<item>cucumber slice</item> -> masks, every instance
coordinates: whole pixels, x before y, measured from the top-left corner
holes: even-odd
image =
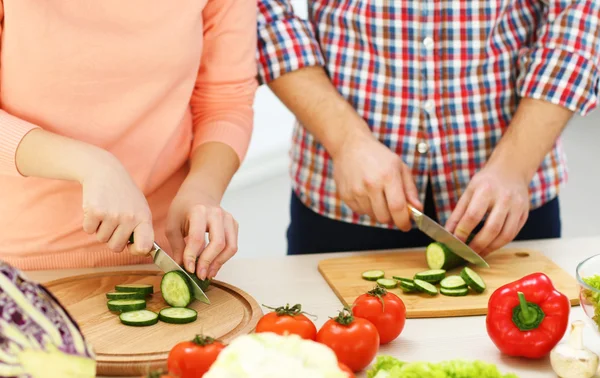
[[[384,278],[385,274],[384,271],[380,270],[370,270],[362,273],[362,278],[369,281],[376,281],[379,279]]]
[[[397,287],[397,281],[392,279],[380,278],[382,279],[378,279],[377,282],[378,285],[387,289],[392,289],[396,287]]]
[[[406,293],[411,293],[417,291],[417,290],[413,281],[412,280],[410,281],[400,281],[399,280],[401,289]]]
[[[154,290],[153,285],[145,284],[121,284],[115,286],[115,290],[118,292],[133,292],[142,293],[145,295],[149,295],[153,294]]]
[[[468,288],[464,287],[465,288],[451,289],[450,289],[442,287],[440,291],[442,295],[451,296],[466,296],[468,293]]]
[[[437,287],[436,287],[430,283],[419,279],[415,279],[414,282],[415,288],[419,291],[430,295],[433,296],[437,295],[439,293]]]
[[[392,278],[396,280],[401,282],[403,281],[407,282],[411,282],[412,284],[413,280],[414,279],[407,278],[396,276],[392,276]]]
[[[106,298],[110,300],[131,299],[145,299],[146,295],[140,292],[112,292],[106,294]]]
[[[188,308],[182,308],[173,307],[162,309],[159,313],[159,320],[167,323],[176,324],[184,324],[194,322],[197,318],[197,313],[195,310]]]
[[[108,301],[107,305],[110,311],[125,312],[133,311],[142,310],[146,308],[146,301],[142,299],[122,299],[120,300],[112,300]]]
[[[439,269],[450,270],[462,265],[466,265],[468,262],[452,252],[447,246],[439,242],[435,242],[428,245],[426,249],[426,257],[427,263],[430,269]]]
[[[441,288],[454,290],[455,289],[466,289],[467,285],[463,278],[457,275],[452,275],[454,276],[449,276],[443,279],[440,283]]]
[[[486,284],[478,274],[469,267],[464,267],[460,275],[469,287],[473,290],[478,293],[483,293],[486,288]]]
[[[166,303],[173,307],[186,307],[193,301],[193,293],[190,280],[183,272],[175,270],[164,274],[161,283],[161,293]]]
[[[134,311],[122,313],[119,317],[122,323],[126,325],[139,327],[142,326],[150,326],[156,324],[158,321],[158,315],[154,312],[147,310],[137,310],[139,311]]]
[[[434,270],[430,270],[417,273],[414,278],[417,279],[427,282],[435,284],[439,282],[443,279],[445,278],[446,271],[442,269],[438,269]]]

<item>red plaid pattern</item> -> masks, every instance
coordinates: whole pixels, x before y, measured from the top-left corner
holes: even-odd
[[[439,0],[433,1],[411,0],[386,1],[378,0],[309,0],[309,16],[306,21],[296,16],[289,0],[259,0],[259,76],[263,84],[288,72],[315,65],[324,66],[338,90],[367,122],[375,136],[393,151],[400,155],[412,171],[423,201],[428,180],[432,183],[437,211],[441,222],[445,222],[474,174],[482,167],[507,128],[521,97],[545,100],[584,115],[597,107],[600,82],[600,0],[487,0],[471,1]],[[321,144],[301,124],[295,124],[293,137],[291,173],[294,189],[304,203],[319,214],[338,220],[379,227],[394,227],[373,222],[368,216],[357,216],[340,199],[333,179],[331,159]],[[559,140],[545,158],[530,184],[531,207],[536,208],[557,196],[561,185],[567,181],[566,159]]]

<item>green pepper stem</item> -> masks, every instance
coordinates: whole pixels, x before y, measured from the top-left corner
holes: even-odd
[[[529,305],[523,293],[521,292],[516,293],[518,294],[520,304],[522,319],[526,324],[531,324],[535,322],[537,317],[535,313],[534,312],[530,310]]]

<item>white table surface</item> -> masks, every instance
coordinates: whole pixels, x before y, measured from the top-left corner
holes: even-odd
[[[468,359],[478,359],[491,363],[497,364],[503,373],[514,372],[522,378],[542,378],[555,377],[548,358],[535,361],[508,357],[501,355],[487,335],[484,316],[424,319],[408,319],[400,337],[390,344],[381,347],[379,354],[388,354],[407,361],[434,361],[459,358]],[[323,259],[350,255],[353,253],[329,253],[317,255],[291,256],[263,259],[233,259],[224,266],[216,279],[232,284],[249,293],[261,304],[272,306],[301,303],[304,311],[319,316],[315,322],[318,328],[331,316],[335,316],[343,306],[317,270],[318,262]],[[574,276],[577,264],[586,258],[600,252],[600,237],[520,242],[511,243],[508,247],[523,247],[541,251],[570,274]],[[102,269],[81,269],[66,271],[50,271],[26,272],[30,278],[43,282],[66,276],[98,271]],[[584,337],[586,346],[600,355],[600,339],[588,324]],[[579,306],[571,308],[571,321],[585,318],[583,310]],[[134,268],[155,270],[154,265],[142,265]],[[110,268],[105,270],[128,270],[131,266]]]

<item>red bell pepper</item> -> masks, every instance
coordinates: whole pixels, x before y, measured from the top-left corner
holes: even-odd
[[[567,330],[571,305],[569,300],[566,296],[555,289],[549,277],[542,273],[536,273],[525,276],[521,279],[503,286],[494,291],[488,302],[488,314],[486,320],[487,332],[491,339],[499,350],[506,355],[536,359],[546,356],[563,337]]]

